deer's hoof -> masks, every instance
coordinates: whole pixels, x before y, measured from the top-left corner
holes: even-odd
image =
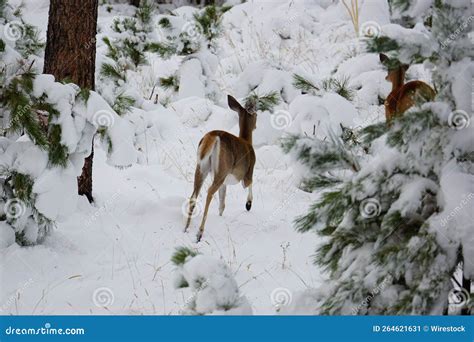
[[[199,233],[197,234],[196,243],[199,243],[200,242],[202,237],[202,233]]]
[[[252,205],[252,201],[247,201],[246,203],[246,207],[247,211],[250,211]]]

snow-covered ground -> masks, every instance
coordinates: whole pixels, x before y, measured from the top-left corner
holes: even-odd
[[[221,93],[216,103],[197,97],[176,98],[166,106],[147,104],[142,116],[152,125],[141,134],[141,163],[121,170],[107,164],[105,152],[97,146],[94,162],[94,205],[90,206],[85,198],[79,198],[77,209],[67,219],[57,223],[57,227],[42,245],[23,248],[15,244],[1,250],[1,278],[0,307],[5,314],[179,314],[192,294],[187,290],[175,290],[173,284],[175,266],[169,261],[176,246],[191,246],[203,254],[222,259],[234,273],[241,292],[247,297],[255,314],[275,314],[275,308],[269,297],[276,288],[285,288],[292,292],[319,286],[325,278],[311,261],[318,238],[311,234],[298,234],[293,227],[293,218],[305,212],[316,195],[301,191],[296,187],[301,170],[278,147],[278,138],[286,131],[311,133],[317,124],[317,135],[326,135],[326,125],[338,130],[339,123],[353,127],[383,120],[383,109],[377,98],[386,96],[390,88],[376,54],[364,54],[362,40],[356,37],[351,22],[341,5],[326,7],[329,1],[255,1],[236,6],[224,16],[225,35],[218,40],[221,50],[214,80]],[[229,109],[223,100],[228,92],[241,99],[255,87],[262,94],[273,90],[281,94],[284,102],[275,108],[290,114],[288,127],[275,127],[268,112],[259,115],[254,137],[257,159],[254,177],[254,200],[251,212],[245,211],[246,191],[239,185],[228,187],[226,209],[222,217],[218,216],[218,196],[212,202],[202,243],[194,244],[201,215],[195,217],[188,233],[183,233],[186,202],[191,193],[197,145],[204,132],[219,128],[238,134],[237,114]],[[333,75],[349,77],[356,92],[351,103],[335,93],[319,97],[302,94],[290,84],[295,71],[318,82]],[[385,2],[361,0],[361,22],[372,20],[382,25],[388,23],[388,9]],[[26,1],[25,20],[39,27],[44,38],[47,24],[47,1]],[[151,65],[141,68],[134,85],[154,74],[164,74],[170,63],[152,57]],[[106,35],[114,14],[100,8],[99,15],[100,34]],[[408,75],[426,80],[426,73],[418,68],[411,68]],[[104,57],[103,43],[98,42],[98,62]],[[107,306],[95,305],[99,297],[106,301]],[[133,12],[126,4],[123,11]],[[144,94],[147,89],[134,89]],[[203,206],[199,201],[197,214]]]
[[[173,266],[169,260],[176,246],[193,246],[199,217],[194,218],[190,233],[183,233],[184,223],[182,205],[192,189],[191,181],[176,175],[180,170],[189,173],[194,166],[183,158],[173,159],[186,153],[181,151],[162,164],[137,166],[121,171],[106,165],[104,153],[98,153],[94,163],[96,204],[93,208],[82,198],[77,212],[66,221],[61,223],[43,245],[25,248],[14,245],[2,251],[2,275],[10,275],[2,280],[2,302],[6,303],[18,288],[19,293],[5,312],[19,314],[178,314],[191,294],[173,289]],[[251,213],[245,210],[246,193],[238,186],[228,188],[226,211],[221,218],[217,213],[217,200],[213,201],[203,241],[197,246],[200,252],[220,258],[233,270],[241,290],[249,298],[255,313],[264,314],[275,313],[269,296],[275,288],[284,287],[296,290],[314,286],[320,282],[320,277],[309,256],[313,252],[315,240],[308,236],[297,234],[292,228],[291,219],[306,208],[310,196],[290,186],[291,172],[260,166],[255,175],[254,202]],[[114,302],[105,309],[94,305],[93,298],[94,290],[105,286],[113,292]]]

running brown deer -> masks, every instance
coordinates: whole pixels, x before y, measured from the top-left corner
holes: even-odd
[[[203,233],[209,207],[214,194],[219,190],[219,214],[222,216],[225,206],[226,186],[232,184],[236,184],[242,180],[243,188],[248,188],[248,193],[246,205],[246,209],[249,211],[252,205],[252,187],[253,171],[256,159],[255,153],[252,144],[252,133],[256,126],[257,115],[254,110],[242,107],[235,98],[229,95],[228,98],[228,104],[230,108],[238,113],[240,130],[239,137],[224,131],[217,130],[207,133],[199,142],[194,180],[194,189],[189,201],[188,216],[185,228],[185,233],[190,225],[192,215],[201,187],[210,171],[213,175],[213,181],[208,190],[203,216],[197,237],[197,243],[201,240]]]
[[[411,107],[418,101],[430,101],[434,99],[435,95],[435,91],[427,84],[421,81],[412,81],[405,83],[405,75],[408,65],[400,65],[395,68],[389,68],[386,80],[392,83],[392,89],[384,103],[385,107],[386,121],[389,123],[397,116],[401,115]],[[384,65],[390,60],[385,54],[380,54],[380,60]]]

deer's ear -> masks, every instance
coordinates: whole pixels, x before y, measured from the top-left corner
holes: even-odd
[[[230,108],[235,111],[239,113],[244,112],[245,110],[235,98],[230,95],[228,95],[228,102],[229,108]]]
[[[379,58],[381,63],[384,64],[390,59],[386,56],[387,55],[381,53],[380,55],[379,53]]]

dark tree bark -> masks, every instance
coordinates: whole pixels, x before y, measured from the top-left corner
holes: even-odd
[[[72,82],[83,88],[93,90],[95,86],[96,29],[97,31],[98,0],[51,0],[50,4],[47,34],[47,41],[45,53],[44,73],[55,75],[56,81],[67,80]],[[82,174],[78,179],[78,193],[87,197],[89,202],[93,202],[92,191],[92,171],[94,150],[92,145],[91,155],[85,159]]]
[[[139,7],[140,5],[140,0],[130,0],[130,4],[136,7]]]

